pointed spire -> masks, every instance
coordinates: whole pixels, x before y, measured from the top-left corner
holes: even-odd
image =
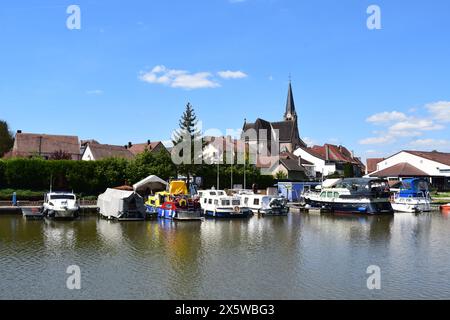
[[[292,91],[291,79],[289,79],[289,84],[287,100],[286,107],[286,111],[284,116],[285,120],[292,120],[297,117],[295,106],[294,99]]]

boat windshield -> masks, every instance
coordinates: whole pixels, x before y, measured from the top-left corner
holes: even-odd
[[[335,188],[345,188],[350,190],[354,194],[363,194],[374,193],[381,194],[386,192],[389,190],[389,186],[388,181],[381,179],[376,179],[354,178],[350,178],[348,179],[344,179],[337,184]]]
[[[75,200],[75,196],[73,195],[51,195],[50,198],[50,200]]]

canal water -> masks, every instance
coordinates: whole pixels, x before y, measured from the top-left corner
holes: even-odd
[[[155,221],[122,223],[109,222],[93,216],[72,222],[26,221],[21,216],[0,216],[0,299],[332,299],[407,299],[450,298],[450,217],[435,212],[428,214],[397,214],[392,217],[323,216],[302,214],[292,214],[287,217],[253,218],[249,220],[190,222]],[[80,266],[81,273],[81,290],[70,290],[66,288],[67,268],[72,265]],[[381,268],[381,290],[368,290],[367,285],[367,268],[373,264]]]

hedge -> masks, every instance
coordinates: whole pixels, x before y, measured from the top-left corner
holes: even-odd
[[[16,159],[0,160],[0,189],[33,190],[48,190],[52,181],[53,190],[71,190],[83,196],[99,195],[108,187],[114,187],[126,184],[133,184],[152,174],[156,175],[166,180],[177,176],[177,171],[171,160],[170,155],[164,152],[157,154],[146,152],[132,160],[116,159],[107,159],[99,161],[46,160],[40,159]],[[247,180],[247,187],[251,187],[254,182],[260,188],[265,188],[274,185],[274,179],[270,176],[262,176],[256,167],[248,166],[246,170]],[[195,175],[203,177],[203,188],[209,188],[217,185],[217,167],[213,165],[201,165],[195,168]],[[231,180],[231,166],[220,165],[221,189],[230,188]],[[243,184],[243,166],[233,166],[233,184]]]

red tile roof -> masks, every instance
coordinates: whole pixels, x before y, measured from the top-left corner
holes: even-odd
[[[400,163],[398,164],[379,171],[371,173],[370,176],[373,177],[378,177],[382,178],[391,177],[425,177],[429,176],[428,174],[414,166],[408,163]]]
[[[77,136],[49,135],[44,134],[16,133],[14,145],[12,152],[12,157],[26,157],[36,155],[49,155],[58,151],[62,151],[76,157],[80,157],[80,144]]]
[[[108,145],[106,144],[91,143],[90,145],[89,143],[89,148],[91,151],[95,160],[100,160],[108,158],[117,158],[132,159],[134,158],[134,154],[132,153],[127,149],[123,146]]]
[[[382,158],[369,158],[366,160],[367,164],[367,173],[369,174],[373,172],[377,171],[377,164],[386,159]]]
[[[426,159],[430,160],[447,165],[450,165],[450,153],[446,153],[435,151],[430,152],[420,151],[409,151],[405,150],[404,152],[406,152]]]
[[[343,146],[338,146],[330,144],[326,144],[323,146],[314,146],[310,149],[317,154],[319,154],[322,159],[327,159],[328,161],[343,162],[357,164],[361,163],[352,157],[352,153],[346,148]],[[327,158],[327,147],[328,149],[328,159]]]
[[[152,152],[156,150],[161,150],[162,148],[166,149],[165,148],[161,141],[155,141],[155,142],[135,144],[132,144],[131,147],[127,147],[129,148],[127,149],[135,155],[145,152],[145,150]]]

